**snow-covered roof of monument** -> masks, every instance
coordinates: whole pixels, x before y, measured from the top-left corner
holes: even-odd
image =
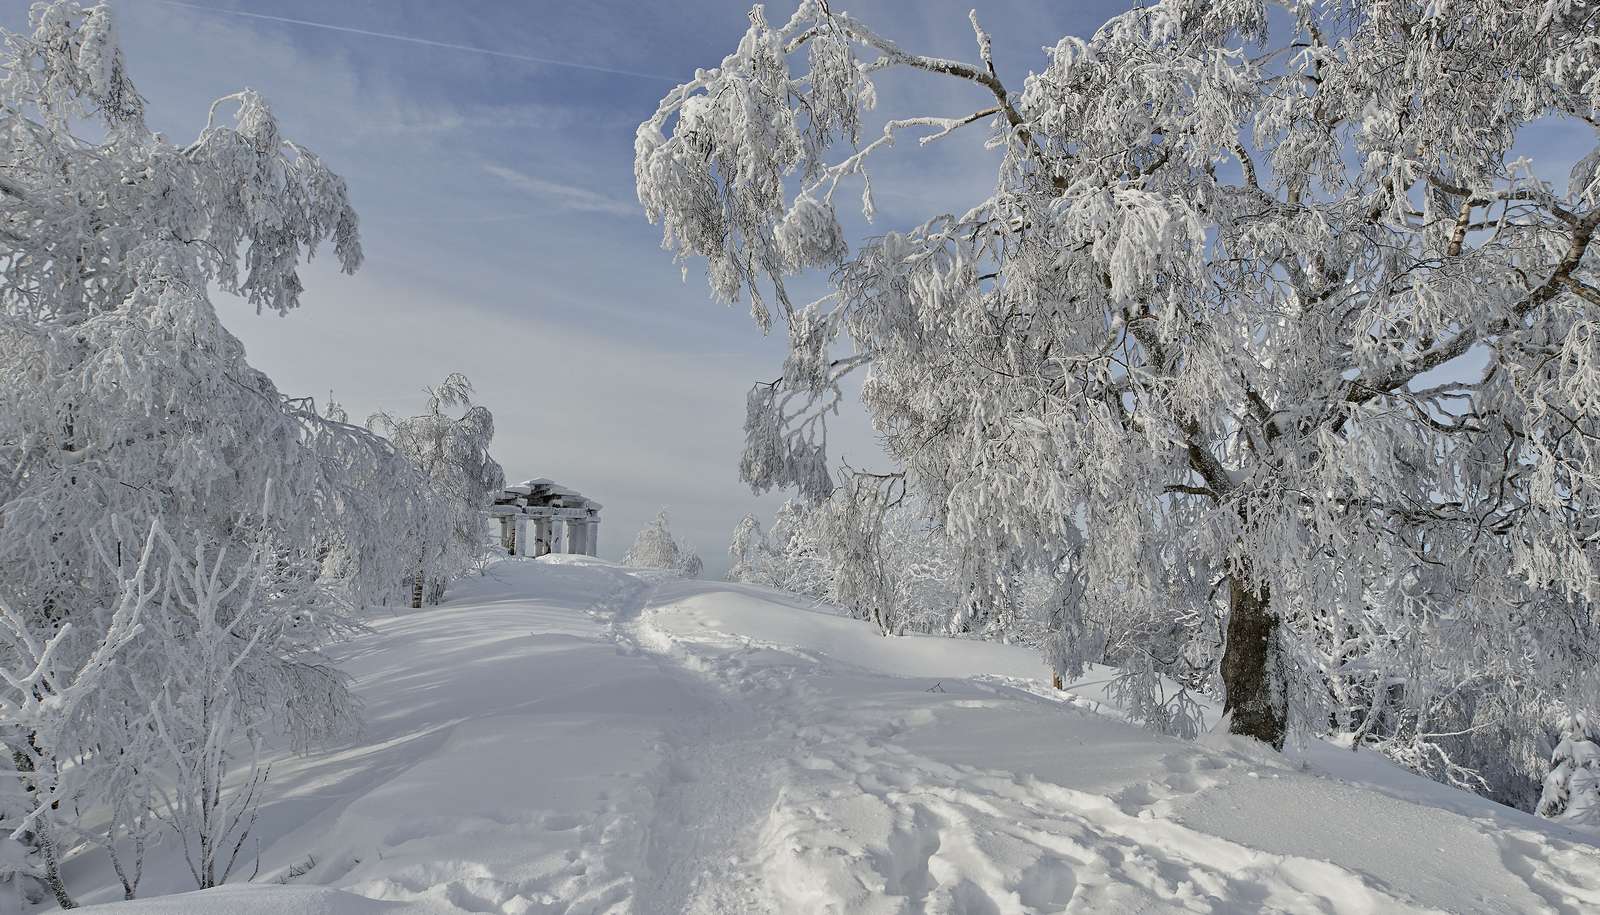
[[[505,487],[493,500],[497,508],[494,514],[500,515],[515,514],[528,508],[545,507],[554,507],[566,509],[582,509],[598,514],[601,504],[568,487],[562,486],[547,478],[539,478]]]

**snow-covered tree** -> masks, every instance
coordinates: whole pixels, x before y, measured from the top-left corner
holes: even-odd
[[[105,708],[99,694],[110,688],[130,643],[142,633],[144,615],[159,585],[159,574],[151,571],[157,530],[153,528],[132,576],[125,581],[103,627],[78,632],[72,620],[64,621],[45,639],[28,617],[0,602],[0,737],[10,755],[8,775],[13,775],[23,797],[13,820],[6,823],[11,840],[26,838],[42,860],[39,874],[63,908],[74,904],[60,878],[59,866],[70,841],[63,846],[63,831],[71,826],[62,820],[90,788],[95,774],[94,767],[73,764],[89,749],[83,738],[95,728],[97,713]],[[19,879],[18,866],[12,862],[12,880]],[[8,846],[14,859],[19,850]]]
[[[677,568],[681,577],[689,579],[698,579],[702,577],[704,572],[704,565],[703,561],[696,551],[691,548],[685,548]]]
[[[652,521],[638,532],[631,547],[626,553],[623,560],[624,564],[631,567],[664,570],[675,570],[681,562],[681,554],[669,528],[669,520],[666,510],[662,509]]]
[[[768,570],[772,560],[772,551],[765,532],[759,520],[752,514],[746,514],[736,526],[731,538],[729,547],[730,565],[726,580],[733,582],[765,583],[769,574]]]
[[[206,295],[209,283],[281,313],[299,304],[298,260],[330,237],[345,270],[361,262],[354,217],[340,181],[309,152],[283,139],[263,100],[248,91],[218,101],[197,141],[173,147],[145,125],[138,93],[127,79],[107,8],[62,1],[34,5],[32,35],[7,34],[0,155],[0,262],[0,456],[6,469],[0,488],[0,566],[5,567],[4,596],[18,613],[46,618],[105,603],[118,581],[100,572],[88,537],[115,514],[138,530],[158,514],[171,532],[213,544],[234,539],[241,516],[258,510],[271,478],[279,501],[272,516],[304,533],[309,545],[333,529],[362,533],[343,516],[366,505],[346,475],[353,459],[325,460],[306,438],[323,433],[324,421],[302,401],[289,401],[244,361],[242,345],[221,326]],[[91,142],[72,132],[81,123],[97,138]],[[381,441],[368,435],[362,445],[381,452]],[[130,559],[138,544],[116,546]]]
[[[1551,756],[1549,772],[1545,779],[1537,810],[1540,815],[1586,825],[1600,826],[1600,729],[1595,728],[1587,714],[1577,713],[1566,716],[1562,723],[1560,739]]]
[[[0,75],[0,600],[12,638],[0,648],[0,661],[49,713],[9,712],[0,736],[25,791],[5,798],[4,824],[48,861],[59,841],[93,840],[71,818],[91,805],[61,795],[92,788],[115,819],[104,841],[146,832],[156,798],[149,787],[204,758],[161,761],[153,739],[156,688],[174,716],[216,688],[238,698],[212,723],[237,735],[261,712],[302,744],[349,726],[355,709],[343,679],[315,659],[314,647],[348,628],[351,606],[386,600],[416,560],[386,544],[420,542],[432,520],[425,481],[385,439],[280,391],[245,361],[242,344],[223,327],[207,295],[213,286],[281,314],[300,304],[299,262],[328,241],[341,268],[352,272],[361,261],[357,224],[342,181],[308,150],[284,138],[263,99],[248,90],[217,100],[196,139],[178,146],[151,130],[120,53],[109,7],[52,0],[33,5],[28,33],[4,35]],[[204,611],[251,652],[229,662],[229,682],[200,678],[206,627],[197,605],[172,591],[172,577],[203,565],[222,581],[247,580],[251,586],[209,593]],[[160,651],[148,636],[127,638],[117,614],[130,580],[152,589],[141,545],[150,530],[160,531],[161,598],[144,610],[165,627]],[[51,695],[91,669],[97,686],[69,702]],[[166,751],[202,753],[206,742],[174,736]],[[123,878],[129,894],[139,881],[132,861]]]
[[[791,498],[775,514],[769,534],[753,515],[746,515],[736,527],[730,541],[731,562],[728,580],[768,586],[822,599],[830,593],[831,576],[816,542],[817,514],[816,509]]]
[[[651,523],[639,531],[623,560],[624,564],[633,567],[668,571],[685,578],[698,578],[703,572],[703,562],[695,551],[680,546],[672,535],[667,511],[663,507]]]
[[[747,296],[763,329],[775,311],[788,323],[789,355],[779,379],[751,391],[743,473],[755,487],[792,486],[813,499],[831,493],[824,421],[848,374],[863,369],[862,399],[896,469],[848,480],[868,519],[904,484],[931,500],[982,603],[998,604],[1015,563],[1050,573],[1070,563],[1087,604],[1117,618],[1225,619],[1218,667],[1232,731],[1280,747],[1293,722],[1321,729],[1340,690],[1359,719],[1394,690],[1458,719],[1472,713],[1453,701],[1504,659],[1522,670],[1494,687],[1528,696],[1557,687],[1597,696],[1600,498],[1599,258],[1592,243],[1600,224],[1600,31],[1592,4],[1513,0],[1417,3],[1161,0],[1115,16],[1088,38],[1064,37],[1028,77],[1010,85],[975,14],[975,62],[918,55],[820,0],[803,0],[786,24],[769,24],[758,6],[736,50],[669,93],[636,134],[637,194],[678,259],[706,259],[712,292],[727,302]],[[994,191],[967,208],[848,245],[835,208],[840,189],[859,181],[869,219],[873,155],[909,134],[925,142],[982,129],[994,153]],[[986,100],[970,109],[897,114],[868,136],[875,79],[891,70],[972,85]],[[1445,747],[1446,729],[1410,715],[1370,722],[1431,753]],[[830,271],[833,293],[807,306],[790,301],[788,281],[810,267]],[[871,589],[875,532],[861,524],[850,578]],[[1537,129],[1567,129],[1579,151],[1569,162],[1527,159],[1573,146],[1526,143]],[[1052,649],[1063,660],[1082,654],[1075,642]],[[950,99],[930,85],[930,106]]]
[[[419,542],[409,548],[415,550],[415,566],[411,571],[413,607],[421,607],[424,598],[437,604],[447,581],[468,568],[485,553],[489,540],[485,514],[492,495],[505,487],[504,472],[488,451],[494,432],[493,415],[484,405],[472,403],[473,388],[465,376],[453,372],[440,385],[428,388],[426,413],[404,419],[385,412],[372,415],[367,426],[387,435],[401,455],[420,471],[424,486],[413,495],[424,502],[418,514],[428,521]]]
[[[308,151],[282,138],[264,101],[249,91],[219,100],[198,139],[175,147],[144,125],[141,99],[126,74],[107,7],[62,1],[34,5],[31,34],[5,35],[3,150],[0,155],[0,398],[0,564],[7,573],[0,590],[15,611],[44,622],[107,603],[120,582],[94,559],[90,538],[116,515],[137,531],[159,516],[170,535],[209,544],[249,541],[271,481],[269,515],[282,538],[320,561],[338,544],[358,559],[337,572],[360,603],[393,586],[379,543],[393,533],[390,487],[408,485],[390,445],[381,438],[320,414],[309,399],[288,399],[244,360],[243,347],[222,327],[206,295],[210,283],[280,313],[299,305],[298,261],[328,239],[346,271],[361,262],[355,220],[341,181]],[[138,544],[116,543],[112,550],[130,561]],[[93,142],[72,132],[87,127]]]
[[[769,533],[774,559],[768,580],[761,583],[795,593],[825,599],[832,594],[832,572],[826,560],[820,538],[817,509],[798,499],[789,499],[776,511]]]
[[[354,726],[346,704],[336,700],[344,685],[341,676],[310,649],[317,643],[300,611],[319,602],[305,592],[320,586],[312,577],[285,572],[285,555],[266,539],[254,545],[243,563],[228,563],[228,549],[197,546],[186,556],[172,540],[163,537],[166,568],[162,598],[145,616],[149,638],[138,647],[151,656],[148,663],[129,665],[125,672],[148,714],[148,726],[155,736],[152,757],[161,776],[153,786],[153,814],[174,831],[197,887],[208,888],[227,881],[253,828],[268,770],[259,759],[266,741],[276,729],[301,727],[309,716],[338,715],[347,720],[324,722],[317,730],[347,732]],[[297,704],[312,706],[300,714],[283,713]],[[270,663],[274,658],[290,659],[288,664]]]

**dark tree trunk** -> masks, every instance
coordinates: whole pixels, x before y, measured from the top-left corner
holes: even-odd
[[[1226,692],[1225,712],[1231,713],[1230,732],[1259,740],[1281,751],[1285,741],[1287,728],[1287,691],[1283,676],[1278,635],[1279,618],[1272,608],[1269,588],[1248,581],[1248,567],[1229,577],[1229,617],[1221,673]]]

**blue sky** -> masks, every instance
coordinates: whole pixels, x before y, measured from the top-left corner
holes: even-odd
[[[730,52],[747,25],[748,4],[737,0],[535,2],[412,0],[112,0],[131,73],[149,103],[151,123],[180,143],[198,132],[211,99],[248,85],[267,97],[290,137],[314,150],[347,179],[361,222],[368,262],[356,277],[343,277],[320,259],[306,273],[304,307],[286,318],[255,314],[240,302],[218,297],[223,319],[285,392],[333,395],[355,415],[419,407],[422,386],[457,370],[467,374],[497,418],[496,453],[512,479],[552,477],[605,503],[601,554],[618,557],[641,525],[665,505],[677,531],[720,574],[729,531],[746,510],[768,516],[782,496],[753,497],[737,477],[745,392],[752,381],[775,376],[784,350],[782,336],[763,338],[742,309],[710,302],[699,264],[683,279],[635,202],[632,174],[633,131],[674,84]],[[874,231],[902,227],[982,199],[995,174],[980,131],[935,148],[903,143],[873,172],[880,213]],[[1003,77],[1014,90],[1062,34],[1086,34],[1126,4],[1009,0],[978,4]],[[911,50],[974,59],[967,0],[835,2]],[[983,105],[981,90],[916,73],[880,82],[880,115],[962,115]],[[835,439],[854,464],[870,463],[875,448],[862,418],[842,416]],[[24,3],[0,4],[0,27],[25,27]],[[785,20],[793,4],[768,3],[769,19]],[[360,33],[408,36],[429,44]]]

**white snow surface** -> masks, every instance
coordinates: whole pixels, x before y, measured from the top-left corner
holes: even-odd
[[[156,849],[141,900],[86,909],[111,915],[299,915],[793,913],[972,915],[1073,912],[1578,913],[1600,911],[1600,850],[1593,838],[1402,773],[1373,756],[1318,744],[1285,758],[1224,737],[1181,743],[1124,724],[1094,688],[1104,671],[1054,692],[1033,650],[968,640],[875,636],[871,628],[779,592],[739,585],[666,579],[589,557],[504,561],[455,588],[445,606],[381,617],[339,652],[365,704],[369,727],[352,746],[277,760],[257,835],[261,844],[256,882],[179,895],[184,877],[167,849]],[[68,878],[88,903],[117,898],[107,867],[93,855],[69,863]]]

